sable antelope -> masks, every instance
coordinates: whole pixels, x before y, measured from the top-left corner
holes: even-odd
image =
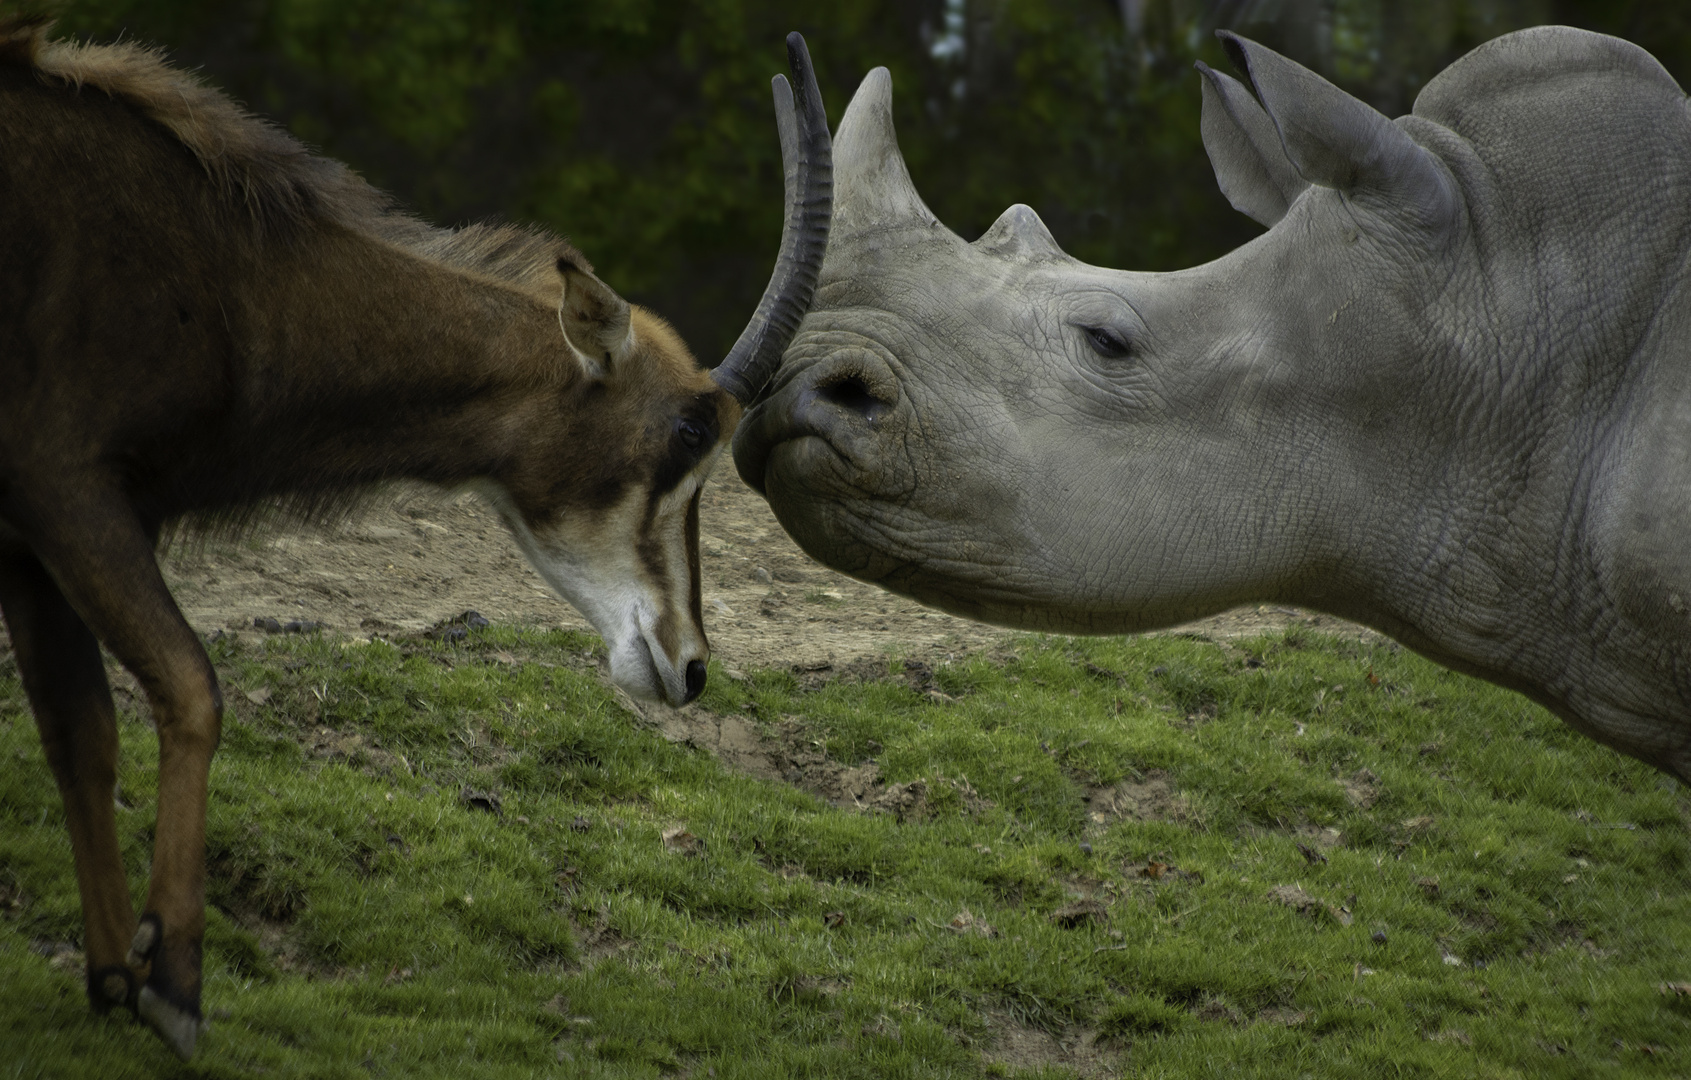
[[[236,516],[260,500],[316,509],[388,479],[474,486],[491,497],[532,563],[607,639],[613,679],[635,694],[685,703],[702,690],[708,649],[700,613],[697,494],[742,409],[762,387],[810,301],[831,216],[827,125],[802,38],[787,39],[799,95],[775,78],[789,217],[774,275],[753,320],[722,365],[707,373],[663,320],[618,298],[562,239],[507,227],[440,231],[396,212],[364,182],[136,45],[88,46],[48,41],[44,22],[11,15],[0,21],[0,602],[67,818],[85,921],[88,992],[95,1009],[128,1005],[186,1059],[199,1037],[207,775],[220,730],[221,697],[211,663],[162,581],[153,553],[161,528],[172,521]],[[137,923],[119,855],[113,808],[118,738],[98,643],[106,645],[146,689],[161,745],[156,844],[145,910]]]

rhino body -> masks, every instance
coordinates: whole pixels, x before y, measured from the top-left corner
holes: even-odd
[[[1223,35],[1242,82],[1202,67],[1203,136],[1224,195],[1269,229],[1221,260],[1163,275],[1091,267],[1064,255],[1031,209],[1015,206],[971,244],[939,224],[912,187],[893,134],[887,72],[870,73],[839,127],[833,236],[814,303],[765,400],[750,413],[734,444],[738,468],[805,550],[830,566],[943,609],[1003,625],[1071,633],[1141,632],[1255,601],[1296,603],[1373,626],[1443,664],[1528,694],[1588,735],[1691,782],[1691,123],[1683,90],[1648,53],[1617,39],[1554,26],[1503,36],[1474,50],[1427,84],[1409,116],[1392,121],[1291,61],[1244,39]]]

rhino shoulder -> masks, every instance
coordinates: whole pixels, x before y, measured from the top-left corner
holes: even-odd
[[[1498,98],[1530,87],[1614,78],[1638,81],[1640,90],[1649,87],[1683,100],[1684,93],[1672,76],[1648,51],[1623,39],[1566,26],[1540,26],[1499,36],[1472,50],[1429,81],[1417,97],[1411,112],[1460,131],[1465,117],[1494,104]]]

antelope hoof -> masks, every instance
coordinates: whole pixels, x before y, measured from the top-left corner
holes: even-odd
[[[125,961],[131,967],[140,968],[150,963],[162,938],[161,920],[158,915],[150,913],[142,917]]]
[[[89,972],[87,990],[91,1006],[95,1012],[103,1014],[118,1006],[126,1006],[133,1012],[137,1006],[137,982],[135,974],[129,968],[118,965],[110,965]]]
[[[140,990],[137,1003],[137,1013],[183,1061],[189,1060],[194,1050],[198,1037],[207,1027],[196,1006],[182,1006],[169,1001],[146,985]]]

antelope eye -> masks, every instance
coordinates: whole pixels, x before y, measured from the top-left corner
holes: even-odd
[[[682,444],[690,450],[696,451],[705,445],[708,438],[708,433],[704,425],[695,420],[683,418],[676,421],[676,432]]]
[[[1109,359],[1119,359],[1127,357],[1131,354],[1131,344],[1125,335],[1109,327],[1080,327],[1092,349],[1100,356]]]

